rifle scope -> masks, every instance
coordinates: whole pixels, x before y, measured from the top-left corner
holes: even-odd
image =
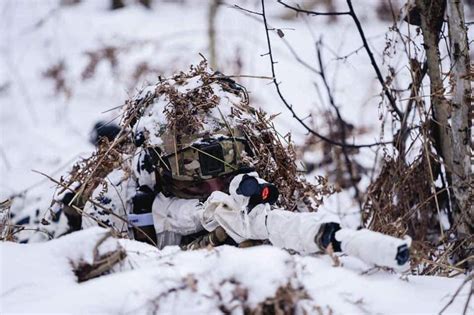
[[[259,183],[255,177],[244,175],[243,179],[242,179],[236,192],[241,195],[248,197],[250,197],[248,208],[250,210],[254,207],[259,204],[264,203],[274,204],[277,200],[279,195],[279,191],[275,185],[268,183]]]

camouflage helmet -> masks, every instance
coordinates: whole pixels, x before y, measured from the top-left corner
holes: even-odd
[[[199,197],[206,197],[212,189],[204,189],[201,185],[205,185],[214,179],[222,179],[221,186],[227,186],[231,178],[236,174],[246,172],[253,170],[245,163],[245,157],[249,151],[246,138],[239,134],[236,129],[230,135],[223,133],[207,134],[203,136],[197,135],[190,137],[189,136],[184,145],[182,140],[179,147],[176,144],[176,150],[160,156],[160,166],[159,171],[163,181],[166,183],[172,194],[181,197],[191,197],[184,191],[190,191],[192,186],[198,187],[201,186],[202,190],[194,190],[193,196],[200,195]],[[169,146],[175,144],[174,140],[164,136],[164,147],[169,149]],[[170,151],[165,149],[165,153]],[[172,141],[172,144],[167,141]]]
[[[244,89],[228,78],[216,73],[210,73],[207,68],[197,67],[187,74],[182,73],[170,79],[160,81],[156,86],[148,88],[137,102],[142,108],[135,126],[133,126],[135,137],[140,139],[138,146],[147,148],[156,163],[157,181],[163,185],[162,190],[168,190],[174,195],[182,197],[181,190],[185,190],[191,186],[209,183],[213,180],[222,179],[232,176],[232,174],[245,172],[249,169],[245,162],[245,155],[250,152],[246,137],[243,135],[240,127],[248,109],[248,97]]]
[[[240,167],[244,166],[242,158],[246,153],[247,140],[235,130],[231,134],[221,133],[188,136],[186,140],[181,140],[180,145],[176,144],[176,141],[173,136],[168,137],[164,136],[164,151],[168,153],[161,156],[164,171],[170,173],[174,179],[185,181],[202,180],[210,179],[237,171]]]

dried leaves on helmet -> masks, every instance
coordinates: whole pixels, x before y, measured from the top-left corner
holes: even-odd
[[[63,187],[70,187],[77,182],[83,197],[86,201],[109,172],[117,168],[125,170],[131,163],[123,163],[141,150],[150,147],[167,154],[165,137],[172,137],[175,151],[184,145],[185,139],[210,136],[220,132],[234,137],[237,130],[240,136],[247,138],[251,154],[244,155],[243,164],[254,167],[262,178],[277,185],[281,195],[277,204],[289,210],[305,208],[313,212],[322,202],[324,197],[332,193],[325,178],[319,177],[317,185],[309,183],[297,169],[295,151],[289,135],[283,137],[278,134],[273,125],[272,118],[264,112],[250,107],[246,90],[227,76],[209,70],[204,60],[199,65],[191,67],[188,72],[182,72],[168,79],[160,78],[157,84],[144,89],[136,97],[124,103],[121,124],[121,132],[113,142],[103,141],[93,155],[75,165],[69,177],[63,183]]]
[[[162,125],[154,126],[148,122],[143,125],[143,120],[134,128],[137,133],[144,125],[144,147],[156,145],[153,136],[161,137],[163,141],[164,151],[169,153],[184,146],[184,139],[204,137],[225,131],[228,135],[235,136],[235,129],[247,139],[252,153],[244,158],[244,164],[253,166],[262,178],[277,185],[281,195],[278,205],[290,210],[303,207],[313,212],[322,202],[324,197],[334,193],[324,177],[318,177],[316,185],[309,183],[297,169],[295,151],[290,135],[283,137],[279,135],[273,125],[273,116],[269,116],[261,110],[257,110],[249,104],[248,95],[245,89],[230,78],[220,73],[210,71],[205,60],[198,65],[190,67],[189,72],[182,72],[168,79],[161,78],[154,89],[146,91],[143,96],[129,102],[123,117],[136,116],[137,120],[145,119]],[[151,121],[148,116],[153,115],[158,116],[164,114]],[[171,136],[173,141],[166,141]],[[162,112],[156,114],[156,109]]]

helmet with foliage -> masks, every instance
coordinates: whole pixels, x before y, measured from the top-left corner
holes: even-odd
[[[295,153],[289,135],[283,137],[276,132],[272,121],[273,117],[249,105],[248,95],[245,89],[230,78],[220,73],[211,71],[204,60],[199,65],[191,67],[189,72],[182,72],[168,79],[160,78],[158,83],[143,90],[136,97],[125,104],[122,126],[130,130],[138,151],[133,154],[136,160],[135,170],[139,183],[142,177],[146,177],[141,173],[154,174],[153,183],[158,190],[182,198],[206,198],[214,190],[226,191],[230,180],[237,174],[256,170],[260,176],[269,182],[276,183],[281,193],[279,204],[290,210],[303,205],[313,210],[321,203],[322,195],[329,194],[324,179],[320,177],[320,188],[309,183],[297,173]]]
[[[145,149],[147,158],[158,175],[157,181],[162,191],[184,198],[193,197],[207,197],[214,189],[224,190],[233,175],[251,170],[249,157],[252,153],[242,126],[248,118],[251,111],[245,89],[227,77],[219,73],[208,72],[205,62],[196,67],[192,67],[190,73],[181,73],[170,79],[162,80],[152,89],[144,90],[135,101],[142,105],[133,106],[134,111],[129,113],[129,117],[135,115],[137,119],[131,121],[135,143],[141,150]],[[142,164],[146,161],[138,161]]]

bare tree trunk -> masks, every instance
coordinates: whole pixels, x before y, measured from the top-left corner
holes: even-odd
[[[452,115],[451,115],[453,155],[452,176],[452,187],[459,212],[454,217],[457,228],[458,235],[464,235],[466,238],[474,233],[474,211],[470,202],[472,191],[470,187],[472,174],[471,172],[470,149],[471,145],[470,114],[470,110],[472,110],[472,90],[469,77],[470,71],[470,59],[466,25],[465,26],[463,4],[461,0],[448,0],[447,7],[448,17],[451,61],[451,65],[453,77],[452,95]]]
[[[208,22],[208,28],[209,48],[209,52],[210,56],[209,56],[211,68],[217,71],[217,62],[216,41],[216,37],[215,24],[218,8],[220,4],[220,0],[212,0],[209,7]]]
[[[432,129],[435,136],[435,146],[438,152],[443,157],[451,202],[450,209],[459,244],[464,244],[455,260],[461,260],[469,256],[469,239],[474,233],[473,222],[474,218],[472,206],[470,204],[471,193],[470,146],[470,129],[469,120],[472,98],[470,82],[471,77],[467,31],[464,23],[463,4],[458,0],[448,0],[448,10],[451,63],[451,72],[453,82],[452,99],[447,101],[441,77],[440,60],[438,44],[440,28],[442,24],[445,5],[445,0],[416,0],[416,4],[420,11],[421,23],[430,81],[430,97],[434,123]]]
[[[440,32],[443,21],[445,6],[445,0],[416,0],[416,6],[420,12],[421,27],[423,35],[424,45],[426,52],[427,64],[428,68],[427,72],[430,79],[430,99],[433,112],[433,117],[432,132],[435,138],[435,145],[438,152],[443,158],[446,168],[446,175],[450,183],[453,161],[451,137],[451,128],[449,124],[450,112],[451,111],[449,102],[445,98],[440,66],[441,65],[440,54],[438,45]]]

